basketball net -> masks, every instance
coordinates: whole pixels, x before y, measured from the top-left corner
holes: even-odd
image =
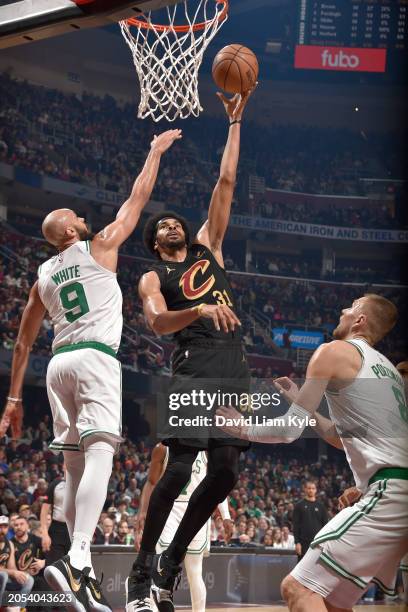
[[[132,53],[134,63],[139,80],[141,96],[138,111],[138,118],[150,117],[157,122],[164,118],[170,121],[187,118],[192,115],[197,117],[203,109],[200,104],[198,88],[198,73],[206,48],[227,18],[228,0],[185,0],[167,9],[168,25],[153,24],[150,12],[139,17],[120,22],[121,31]],[[196,6],[195,10],[189,14],[188,4]],[[185,21],[185,25],[177,25],[180,18]]]

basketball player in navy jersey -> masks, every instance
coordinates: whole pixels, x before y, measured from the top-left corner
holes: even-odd
[[[240,323],[234,311],[234,300],[224,267],[222,244],[228,225],[239,157],[241,117],[252,90],[237,95],[230,100],[218,93],[224,105],[230,124],[227,141],[222,159],[219,178],[212,195],[207,219],[191,242],[187,222],[175,212],[166,211],[151,218],[145,226],[144,234],[146,246],[157,258],[157,263],[140,280],[139,293],[143,302],[144,314],[151,329],[159,335],[174,334],[177,345],[173,354],[171,390],[183,391],[182,379],[227,379],[247,388],[249,381],[249,372],[241,340]],[[156,587],[168,592],[168,610],[172,610],[172,591],[189,543],[234,486],[238,477],[238,462],[241,451],[249,447],[247,442],[229,437],[220,440],[203,428],[199,438],[178,437],[176,432],[163,442],[169,446],[168,466],[152,494],[149,505],[139,553],[126,584],[127,600],[127,612],[150,612],[152,608],[149,596],[152,576]],[[175,501],[191,476],[192,465],[199,451],[205,449],[208,453],[208,468],[207,475],[193,493],[184,516],[168,549],[154,561],[155,547]]]

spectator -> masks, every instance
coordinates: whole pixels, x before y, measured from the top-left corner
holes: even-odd
[[[293,521],[296,555],[300,561],[306,553],[315,536],[328,521],[328,516],[327,511],[321,502],[316,500],[317,487],[313,481],[307,481],[305,485],[305,497],[300,501],[296,505],[294,509]]]

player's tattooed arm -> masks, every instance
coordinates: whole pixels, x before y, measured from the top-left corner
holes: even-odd
[[[230,123],[228,137],[222,158],[219,177],[211,198],[207,220],[197,234],[196,241],[208,247],[214,255],[220,266],[224,267],[222,251],[222,243],[228,226],[236,179],[240,148],[240,123],[244,109],[253,89],[245,93],[236,95],[229,99],[220,93],[217,94],[224,106]]]
[[[119,210],[115,221],[107,226],[96,235],[92,243],[92,253],[98,262],[109,268],[106,261],[98,261],[104,252],[116,252],[121,245],[134,231],[143,209],[150,199],[158,174],[162,154],[166,152],[174,142],[182,137],[181,130],[175,129],[164,132],[158,136],[154,136],[149,153],[142,170],[134,184],[130,195]],[[116,259],[114,263],[116,268]]]
[[[39,332],[40,327],[46,313],[46,310],[40,298],[38,290],[38,282],[35,282],[30,292],[28,301],[23,313],[16,342],[14,346],[11,373],[11,377],[8,398],[3,415],[0,424],[0,437],[4,436],[10,425],[11,427],[12,437],[17,439],[21,437],[22,422],[23,418],[22,394],[22,390],[25,372],[27,368],[30,352],[33,344]]]

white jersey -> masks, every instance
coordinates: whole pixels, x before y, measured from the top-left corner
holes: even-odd
[[[347,458],[355,479],[356,486],[364,493],[370,479],[379,469],[387,467],[408,467],[408,416],[403,379],[389,360],[361,338],[347,341],[358,349],[362,357],[362,367],[354,381],[339,391],[325,391],[331,418],[342,441]]]
[[[190,479],[174,502],[188,502],[192,494],[205,477],[207,473],[207,457],[205,451],[199,451],[192,466],[191,477]],[[167,465],[169,453],[168,447],[166,447],[166,454],[163,466],[163,474]]]
[[[38,289],[40,297],[52,320],[54,331],[53,352],[60,347],[81,342],[96,342],[104,344],[117,352],[120,344],[122,329],[122,294],[115,274],[97,263],[91,255],[91,241],[78,241],[40,266],[38,272]]]

